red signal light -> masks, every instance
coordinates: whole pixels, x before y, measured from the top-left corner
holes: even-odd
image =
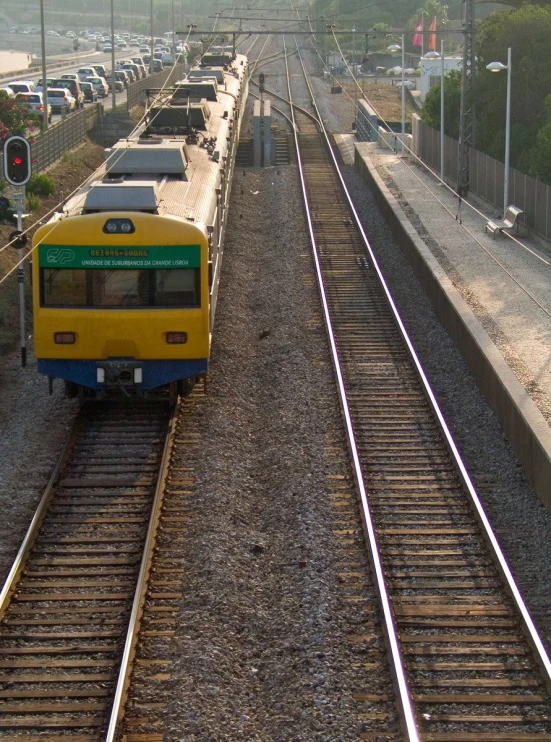
[[[25,185],[30,178],[32,170],[31,157],[31,152],[29,143],[24,137],[17,135],[6,138],[3,146],[4,162],[3,174],[6,181],[12,185],[17,186]]]

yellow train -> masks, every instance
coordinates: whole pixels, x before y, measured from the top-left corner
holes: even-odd
[[[81,188],[59,214],[35,232],[33,269],[35,353],[40,374],[64,380],[68,396],[104,396],[115,391],[129,396],[147,396],[151,390],[170,385],[182,393],[207,372],[223,247],[223,240],[233,165],[247,88],[247,59],[239,54],[215,70],[213,78],[189,78],[177,84],[175,89],[157,96],[146,123],[135,138],[118,142],[107,153],[105,165]]]

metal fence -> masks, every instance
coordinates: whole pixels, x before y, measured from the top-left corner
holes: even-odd
[[[90,129],[94,127],[98,118],[98,106],[94,105],[88,108],[76,111],[55,125],[31,142],[31,152],[33,163],[33,171],[38,172],[45,169],[50,165],[62,157],[65,152],[78,146],[82,141]],[[3,172],[2,154],[0,152],[0,172]]]
[[[513,204],[523,210],[524,214],[521,220],[524,225],[546,239],[551,239],[551,187],[542,182],[515,169],[511,169],[509,181],[509,204]],[[503,205],[504,164],[476,150],[470,149],[470,191],[502,210]],[[428,165],[439,172],[440,166],[440,132],[431,128],[419,120],[414,123],[418,130],[418,138],[414,135],[414,141],[418,141],[416,154]],[[451,182],[457,182],[458,152],[458,142],[446,136],[444,144],[444,174]]]

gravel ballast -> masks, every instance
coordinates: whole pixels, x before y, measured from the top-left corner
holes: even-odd
[[[325,448],[340,439],[341,421],[309,253],[301,247],[305,234],[303,211],[298,195],[296,167],[238,171],[235,175],[207,398],[198,413],[202,444],[180,465],[192,466],[195,482],[189,522],[183,536],[183,597],[174,635],[164,649],[172,662],[167,704],[158,714],[170,740],[344,741],[358,738],[357,709],[350,695],[359,688],[357,663],[365,660],[361,646],[351,649],[345,637],[363,631],[364,612],[343,612],[339,594],[342,565],[328,493],[328,476],[343,473],[347,462],[328,457]],[[538,501],[462,359],[437,320],[371,196],[351,166],[343,168],[371,242],[389,282],[440,403],[528,603],[549,645],[549,628],[545,623],[551,580],[550,517]],[[76,407],[57,395],[48,399],[46,382],[33,375],[32,365],[21,375],[15,354],[2,365],[4,408],[0,471],[4,511],[10,514],[0,534],[13,535],[0,557],[15,552]],[[339,96],[327,96],[322,109],[334,132],[347,131],[351,120]],[[372,678],[379,692],[392,692],[383,673]],[[316,89],[328,93],[327,85],[316,79]],[[146,640],[139,651],[149,652]]]

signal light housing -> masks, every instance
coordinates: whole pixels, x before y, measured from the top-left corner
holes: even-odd
[[[265,87],[265,73],[261,72],[259,74],[259,87],[260,91],[264,91]]]
[[[7,182],[14,186],[21,186],[26,184],[30,179],[32,172],[32,161],[30,144],[24,137],[17,135],[6,138],[4,143],[3,154],[4,176]]]

